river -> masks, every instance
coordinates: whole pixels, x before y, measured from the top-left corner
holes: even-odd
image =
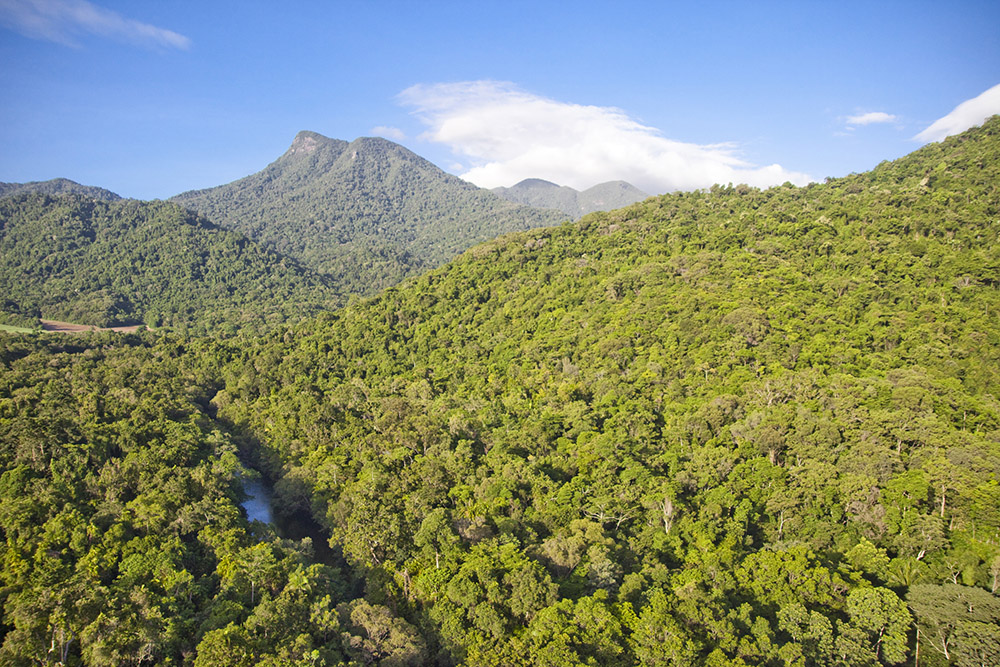
[[[269,491],[262,480],[258,479],[243,479],[244,492],[249,497],[242,504],[250,521],[258,520],[264,523],[274,524],[274,519],[272,507],[272,499]]]
[[[328,565],[339,567],[344,567],[343,559],[332,550],[329,544],[329,535],[307,512],[297,511],[289,515],[282,513],[275,517],[272,494],[270,489],[260,477],[250,479],[243,478],[244,493],[249,497],[241,505],[246,512],[249,521],[257,520],[273,526],[279,537],[298,540],[307,537],[311,538],[315,560]]]

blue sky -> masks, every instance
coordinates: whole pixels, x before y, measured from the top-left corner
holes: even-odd
[[[489,188],[534,176],[581,188],[620,177],[652,193],[732,181],[760,185],[846,175],[898,157],[1000,108],[1000,2],[558,2],[352,2],[0,0],[0,181],[19,182],[63,177],[137,198],[165,198],[189,189],[217,186],[259,170],[284,152],[299,129],[347,140],[376,133],[399,142],[443,168]]]

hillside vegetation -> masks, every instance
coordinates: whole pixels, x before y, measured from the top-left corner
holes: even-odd
[[[126,200],[107,202],[80,195],[17,194],[0,199],[0,289],[0,311],[7,323],[37,325],[38,317],[102,326],[145,323],[151,326],[192,327],[198,331],[254,329],[308,315],[338,304],[337,297],[322,277],[232,231],[222,230],[174,203]]]
[[[122,199],[119,195],[103,188],[92,186],[85,186],[64,178],[58,178],[46,181],[22,183],[0,183],[0,197],[26,193],[36,193],[54,195],[63,195],[68,194],[83,195],[95,199],[106,201],[116,201]]]
[[[188,328],[201,332],[255,332],[346,303],[352,294],[371,294],[422,270],[442,264],[470,246],[506,232],[557,223],[564,215],[516,205],[449,175],[400,146],[382,139],[360,139],[350,144],[303,131],[285,154],[263,171],[226,186],[182,194],[173,203],[126,201],[106,190],[81,185],[65,179],[19,184],[0,183],[0,307],[0,324],[37,327],[39,317],[100,326],[139,324]]]
[[[253,340],[184,339],[172,333],[94,334],[70,342],[50,337],[0,336],[0,545],[4,664],[384,665],[895,665],[981,665],[1000,661],[1000,117],[867,173],[801,188],[714,187],[709,191],[667,195],[562,226],[516,233],[473,248],[451,263],[368,299]],[[328,529],[334,553],[319,563],[309,541],[283,540],[238,513],[240,460],[260,468],[274,486],[279,516],[307,512]]]
[[[470,246],[508,232],[555,224],[566,218],[561,214],[516,205],[448,174],[399,145],[380,138],[361,138],[349,143],[310,132],[300,132],[284,155],[260,172],[227,185],[177,195],[174,200],[201,213],[220,226],[239,231],[327,276],[342,294],[372,294],[405,278],[446,262]]]
[[[349,620],[339,623],[337,605],[348,598],[347,582],[338,570],[315,562],[310,540],[282,540],[262,524],[249,525],[239,509],[241,479],[251,474],[239,463],[235,441],[205,411],[216,385],[210,369],[197,359],[208,352],[200,345],[148,332],[123,335],[0,337],[0,523],[4,540],[0,545],[0,599],[4,610],[0,664],[99,666],[192,664],[207,667],[222,665],[339,664],[363,631]],[[259,628],[271,662],[248,659],[257,641],[246,643],[230,629],[232,623]],[[344,607],[344,614],[387,614],[387,610],[358,601]]]
[[[566,226],[514,235],[474,248],[443,269],[266,343],[244,364],[235,364],[216,402],[232,421],[248,425],[264,449],[284,507],[306,507],[327,524],[351,563],[366,574],[372,599],[390,601],[447,659],[470,664],[896,664],[914,652],[914,618],[923,632],[922,664],[933,664],[936,650],[980,656],[979,630],[997,635],[1000,618],[993,596],[1000,573],[1000,290],[1000,119],[867,173],[801,189],[730,187],[665,196]],[[937,605],[962,597],[983,601],[975,614]]]

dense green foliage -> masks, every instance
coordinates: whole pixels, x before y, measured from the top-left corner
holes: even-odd
[[[969,665],[995,664],[1000,626],[1000,117],[978,128],[866,173],[803,188],[722,187],[664,196],[559,227],[517,233],[473,248],[448,265],[345,308],[251,340],[185,340],[154,332],[123,338],[102,334],[75,340],[0,337],[0,425],[4,640],[1,658],[12,664],[89,664],[300,665],[894,665]],[[334,554],[326,564],[311,563],[309,546],[246,525],[238,511],[240,460],[251,462],[272,482],[280,514],[309,513],[328,529]]]
[[[1000,120],[866,173],[802,189],[729,187],[665,196],[563,227],[522,233],[474,248],[453,263],[361,304],[273,338],[243,363],[230,366],[219,404],[230,420],[249,425],[267,451],[283,504],[307,507],[328,524],[352,565],[366,572],[371,600],[392,600],[448,659],[473,664],[896,664],[914,650],[913,621],[936,628],[915,584],[997,590],[1000,529]],[[924,665],[939,655],[925,648]]]
[[[608,211],[626,206],[645,199],[650,196],[625,181],[612,181],[599,184],[582,191],[578,191],[568,186],[559,186],[546,180],[531,178],[522,181],[511,187],[493,187],[492,191],[506,200],[538,208],[556,209],[576,219],[588,213],[599,211]]]
[[[53,195],[76,194],[104,201],[116,201],[122,199],[119,195],[103,188],[92,186],[85,186],[64,178],[58,178],[47,181],[22,183],[0,183],[0,197],[17,194],[29,193],[36,193]]]
[[[426,648],[414,629],[384,607],[349,597],[350,583],[336,568],[314,562],[311,541],[280,539],[263,524],[248,525],[238,508],[240,477],[246,475],[232,437],[210,417],[217,367],[226,352],[213,347],[187,349],[171,336],[94,334],[85,338],[0,338],[0,558],[0,601],[4,609],[0,663],[4,665],[244,665],[337,664],[348,659],[370,665],[370,655],[399,655],[421,660]]]
[[[471,246],[504,233],[559,223],[566,216],[516,205],[448,174],[403,147],[383,139],[361,138],[349,143],[301,131],[287,152],[264,170],[225,186],[180,194],[173,199],[196,210],[223,227],[237,230],[328,276],[342,294],[370,294],[428,268],[437,267]]]
[[[176,204],[128,200],[105,202],[80,195],[52,196],[40,194],[19,194],[0,199],[0,295],[4,296],[0,308],[8,324],[37,324],[38,317],[104,326],[145,323],[151,326],[191,327],[200,331],[260,326],[310,314],[339,303],[334,293],[322,277],[248,240],[240,234],[218,228]]]

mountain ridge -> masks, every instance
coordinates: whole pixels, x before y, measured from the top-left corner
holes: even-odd
[[[22,183],[0,183],[0,197],[8,196],[25,192],[35,192],[54,195],[65,194],[76,194],[83,195],[104,201],[116,201],[122,199],[120,195],[103,188],[95,186],[85,186],[65,178],[57,178],[44,181],[37,181]]]
[[[298,133],[285,153],[260,171],[223,186],[182,193],[170,199],[198,211],[223,227],[237,230],[331,277],[343,292],[369,294],[452,258],[467,247],[506,232],[555,224],[564,220],[563,215],[514,204],[447,173],[399,144],[378,137],[361,137],[350,142],[329,138],[309,130]]]
[[[980,127],[859,174],[802,187],[723,186],[666,195],[555,227],[521,231],[474,246],[452,261],[378,294],[257,337],[215,340],[155,331],[132,335],[0,336],[0,530],[4,536],[2,663],[20,665],[60,657],[63,664],[335,664],[548,667],[555,665],[800,665],[997,664],[1000,660],[1000,513],[1000,117]],[[272,482],[277,516],[313,516],[335,556],[320,559],[311,540],[286,539],[247,518],[239,506],[249,461]],[[47,258],[52,230],[37,234],[39,259]],[[56,210],[52,221],[74,225],[73,217]]]
[[[534,207],[555,209],[577,218],[595,211],[607,211],[626,206],[648,198],[647,194],[625,181],[615,180],[598,184],[581,191],[568,186],[560,186],[547,180],[536,178],[527,178],[512,186],[493,188],[492,191],[507,200]]]
[[[226,417],[257,435],[281,505],[314,512],[353,566],[370,573],[368,592],[393,600],[434,647],[448,652],[442,664],[783,664],[789,654],[802,664],[898,664],[914,652],[914,625],[926,636],[943,622],[937,601],[974,597],[992,628],[1000,627],[990,574],[997,566],[1000,358],[1000,123],[1000,119],[862,174],[803,187],[714,186],[708,190],[665,195],[558,227],[519,232],[473,247],[445,266],[265,341],[248,356],[258,384],[226,395]],[[822,641],[801,641],[804,624],[822,629]],[[604,629],[582,639],[585,626],[597,617]]]

